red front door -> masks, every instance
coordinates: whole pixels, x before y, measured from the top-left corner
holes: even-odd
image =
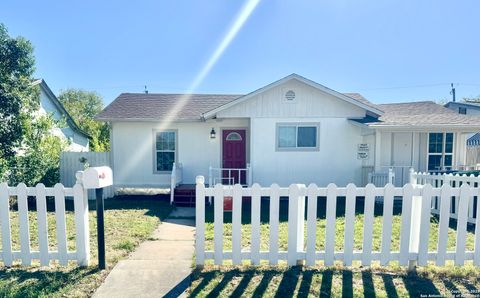
[[[222,167],[225,169],[233,169],[231,170],[223,170],[222,175],[223,184],[246,184],[246,171],[237,169],[246,169],[246,131],[243,129],[231,129],[227,130],[223,130],[222,137]]]

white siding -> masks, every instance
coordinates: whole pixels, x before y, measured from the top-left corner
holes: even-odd
[[[113,155],[114,185],[119,186],[141,187],[146,186],[152,187],[167,186],[170,182],[170,174],[162,174],[154,173],[154,131],[162,128],[160,122],[118,122],[113,124]],[[228,127],[236,128],[245,127],[248,132],[249,121],[245,119],[229,119],[227,120],[213,120],[205,122],[173,123],[167,128],[177,131],[178,144],[177,153],[177,161],[183,164],[183,183],[194,183],[196,174],[208,177],[208,166],[219,167],[221,155],[221,129]],[[217,135],[215,139],[210,139],[210,132],[213,126]]]
[[[360,185],[362,161],[357,159],[357,144],[362,143],[361,129],[345,119],[339,118],[255,118],[251,120],[251,156],[250,160],[253,171],[253,181],[265,185],[276,183],[285,186],[294,183],[300,183],[305,184],[314,183],[325,186],[332,182],[344,186],[351,182]],[[277,122],[320,122],[319,151],[310,151],[276,152],[276,126]]]

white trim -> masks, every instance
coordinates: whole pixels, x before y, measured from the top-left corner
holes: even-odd
[[[470,132],[474,133],[480,130],[480,125],[456,124],[446,124],[424,125],[388,125],[374,124],[370,124],[369,127],[384,131],[403,131],[410,132],[414,131],[421,132],[430,132],[433,130],[444,130],[448,128],[449,131],[455,131]]]
[[[207,119],[215,116],[218,112],[222,111],[247,100],[259,94],[269,90],[278,86],[288,81],[295,79],[303,83],[340,99],[364,109],[378,115],[382,115],[383,111],[380,110],[367,105],[355,99],[331,89],[327,88],[327,87],[303,77],[294,73],[290,75],[265,86],[223,105],[203,114],[203,118]]]

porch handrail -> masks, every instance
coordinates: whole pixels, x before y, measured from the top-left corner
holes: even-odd
[[[394,184],[395,178],[395,174],[392,168],[388,168],[388,172],[370,172],[368,175],[368,183],[374,184],[375,186],[379,187],[383,187],[389,183]]]
[[[234,177],[231,173],[237,173],[239,178],[244,171],[246,179],[244,186],[248,186],[252,185],[252,178],[251,167],[248,162],[245,168],[219,168],[221,167],[215,168],[209,165],[209,187],[213,187],[219,180],[221,185],[224,180],[233,182],[231,184],[235,184]],[[223,177],[224,170],[228,172],[228,177]]]
[[[173,163],[172,168],[171,176],[170,199],[170,204],[173,204],[174,198],[174,191],[177,185],[178,186],[183,180],[183,167],[181,163]]]

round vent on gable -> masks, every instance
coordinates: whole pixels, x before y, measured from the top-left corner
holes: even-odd
[[[285,97],[287,101],[293,101],[295,98],[295,92],[292,90],[290,90],[286,92]]]

